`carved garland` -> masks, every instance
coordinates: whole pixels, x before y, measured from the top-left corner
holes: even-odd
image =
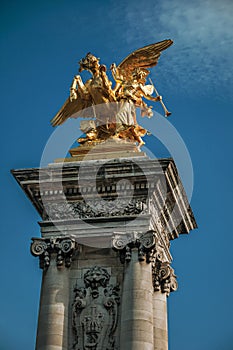
[[[33,256],[39,257],[40,261],[40,268],[45,269],[49,267],[51,258],[51,254],[56,254],[56,262],[58,267],[61,267],[64,263],[66,267],[70,267],[73,251],[75,247],[75,241],[68,237],[57,237],[55,238],[32,238],[31,248],[31,252]]]

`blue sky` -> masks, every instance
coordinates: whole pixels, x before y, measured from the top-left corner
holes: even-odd
[[[38,214],[10,174],[10,169],[38,167],[44,147],[53,130],[49,122],[66,99],[72,78],[77,72],[77,61],[90,51],[98,56],[109,67],[112,62],[118,63],[133,50],[145,45],[168,38],[174,39],[174,45],[162,54],[158,66],[152,69],[152,77],[172,113],[170,121],[182,137],[191,156],[194,170],[194,190],[191,204],[199,227],[188,236],[183,236],[172,242],[173,266],[178,277],[179,289],[169,297],[169,334],[170,350],[231,350],[233,342],[232,321],[233,307],[231,297],[233,287],[232,260],[232,226],[229,220],[232,216],[232,183],[233,167],[232,163],[233,99],[232,62],[233,2],[225,0],[197,0],[191,1],[149,0],[142,5],[141,1],[50,1],[1,1],[0,10],[1,130],[1,171],[0,175],[1,193],[1,237],[2,285],[0,291],[1,312],[0,325],[0,350],[32,350],[35,342],[41,273],[38,267],[38,261],[29,254],[30,237],[39,237]],[[170,156],[162,149],[154,149],[157,157]],[[155,110],[162,113],[161,107],[154,105]],[[156,127],[156,119],[151,119],[151,123]]]

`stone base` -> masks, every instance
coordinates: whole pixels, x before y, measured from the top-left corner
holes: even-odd
[[[70,158],[60,158],[55,160],[55,163],[66,162],[71,162],[80,161],[84,159],[87,160],[110,159],[133,157],[145,156],[145,153],[141,151],[139,147],[133,142],[128,141],[121,139],[117,139],[111,138],[107,140],[102,142],[93,142],[89,144],[84,144],[70,150],[69,152],[71,156]]]

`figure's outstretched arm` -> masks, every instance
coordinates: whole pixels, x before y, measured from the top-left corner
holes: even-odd
[[[162,96],[160,96],[151,79],[149,77],[149,80],[151,84],[152,85],[155,92],[158,98],[159,97],[160,97],[159,101],[160,101],[162,108],[164,109],[165,115],[167,118],[170,114],[171,116],[171,112],[168,111],[162,99]]]
[[[142,85],[139,86],[141,95],[148,100],[153,101],[155,102],[160,101],[162,100],[162,96],[158,95],[155,97],[150,95],[152,94],[150,93],[154,92],[152,91],[149,93],[145,91],[145,88],[148,86],[140,86]],[[154,90],[154,86],[153,89]]]
[[[148,95],[144,95],[142,96],[151,101],[158,102],[156,101],[161,101],[162,100],[162,96],[160,96],[160,95],[155,97]]]

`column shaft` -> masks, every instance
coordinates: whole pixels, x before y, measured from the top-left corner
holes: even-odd
[[[167,321],[167,298],[166,293],[161,293],[161,291],[155,291],[153,297],[153,301],[154,323],[154,350],[168,350],[168,340]]]
[[[69,288],[69,269],[63,266],[58,269],[56,263],[56,259],[53,257],[47,270],[43,271],[43,278],[41,290],[40,308],[38,324],[37,340],[36,345],[36,350],[68,350],[68,312],[69,294],[68,296]]]
[[[132,249],[132,257],[130,262],[125,266],[125,270],[123,286],[122,301],[121,329],[120,340],[120,349],[129,350],[153,350],[153,313],[152,294],[153,292],[152,287],[151,264],[146,263],[145,261],[141,262],[138,261],[138,249]]]

